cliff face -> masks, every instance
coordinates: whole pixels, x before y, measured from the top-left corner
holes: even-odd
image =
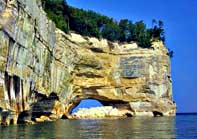
[[[0,93],[0,120],[3,124],[10,121],[6,119],[11,119],[15,122],[26,114],[32,119],[36,118],[42,115],[52,116],[58,118],[63,115],[68,116],[71,110],[83,99],[92,98],[100,101],[103,105],[115,107],[120,110],[128,110],[133,116],[144,115],[175,115],[176,108],[172,98],[170,67],[170,61],[167,50],[162,42],[154,42],[151,49],[143,49],[138,47],[136,43],[126,44],[120,44],[113,42],[109,42],[103,39],[99,40],[95,38],[85,37],[74,33],[66,34],[56,28],[54,23],[47,18],[46,14],[42,9],[40,0],[33,1],[27,0],[0,0]]]

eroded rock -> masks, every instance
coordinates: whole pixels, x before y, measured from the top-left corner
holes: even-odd
[[[127,116],[129,113],[132,117],[132,112],[131,112],[127,110],[128,111],[123,111],[116,109],[118,108],[114,108],[111,106],[102,106],[104,107],[100,107],[88,108],[90,109],[86,108],[82,108],[80,109],[76,112],[72,114],[69,118],[72,119],[91,119],[108,118],[118,118],[127,117]]]
[[[130,111],[134,115],[152,115],[153,112],[164,116],[175,115],[176,110],[176,106],[172,98],[172,88],[170,68],[170,60],[168,55],[168,51],[162,42],[153,42],[151,49],[145,49],[138,47],[136,43],[122,44],[115,42],[110,42],[104,39],[99,40],[95,38],[85,37],[75,33],[66,34],[56,28],[54,23],[47,18],[46,14],[42,9],[40,0],[32,1],[26,1],[20,0],[8,1],[0,0],[0,93],[0,107],[5,111],[11,111],[15,113],[16,117],[25,111],[30,111],[29,118],[23,119],[26,121],[45,116],[55,119],[68,116],[73,108],[83,99],[92,98],[104,103],[107,106],[111,106],[115,108],[119,111]],[[8,124],[1,112],[0,122]]]

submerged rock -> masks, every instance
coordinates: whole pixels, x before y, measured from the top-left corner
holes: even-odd
[[[45,116],[41,116],[40,118],[35,118],[35,121],[39,123],[42,122],[48,121],[52,121],[49,117]]]
[[[168,116],[176,114],[176,107],[172,97],[172,88],[170,68],[170,60],[168,55],[168,51],[162,42],[153,42],[151,49],[140,48],[136,43],[121,44],[116,42],[111,42],[104,39],[98,39],[90,37],[85,37],[75,33],[66,34],[56,28],[55,24],[47,18],[46,14],[42,9],[40,0],[29,1],[19,0],[10,1],[0,0],[0,36],[0,107],[8,112],[9,117],[13,116],[10,110],[16,115],[12,118],[7,119],[14,119],[12,123],[16,123],[18,116],[25,111],[30,111],[30,115],[24,121],[34,120],[43,116],[52,117],[51,119],[65,117],[69,117],[69,114],[72,110],[81,100],[89,98],[98,100],[106,106],[113,106],[111,116],[116,115],[121,116],[120,110],[132,112],[127,115],[152,115]],[[5,116],[6,112],[0,112],[0,123],[10,124],[9,120],[5,120]],[[95,112],[95,117],[103,117],[106,113],[99,110],[102,113],[96,114]],[[37,119],[39,121],[43,121],[43,119]]]

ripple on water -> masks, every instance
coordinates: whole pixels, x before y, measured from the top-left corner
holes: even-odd
[[[114,119],[112,120],[108,119],[90,120],[86,119],[82,120],[59,120],[55,122],[51,122],[43,123],[32,125],[26,125],[10,126],[6,127],[4,126],[0,126],[0,139],[43,139],[76,139],[81,138],[88,139],[88,138],[92,139],[96,138],[103,139],[145,139],[164,139],[183,138],[192,139],[197,138],[197,116],[187,116],[181,115],[176,117],[158,117],[152,118],[148,117],[120,119]]]

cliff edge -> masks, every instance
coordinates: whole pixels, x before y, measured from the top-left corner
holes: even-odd
[[[105,106],[111,106],[120,111],[126,111],[125,115],[138,116],[144,115],[161,116],[173,116],[176,112],[176,107],[172,97],[172,87],[170,69],[170,59],[168,55],[168,51],[161,41],[153,42],[151,48],[147,49],[138,47],[137,43],[130,43],[122,44],[115,42],[111,42],[104,39],[98,39],[90,37],[85,37],[75,33],[66,34],[59,30],[52,21],[48,19],[42,8],[40,0],[33,1],[29,0],[0,0],[0,123],[5,124],[16,123],[39,120],[43,115],[48,117],[53,120],[63,117],[68,117],[73,108],[77,106],[81,100],[90,98],[98,100]]]

